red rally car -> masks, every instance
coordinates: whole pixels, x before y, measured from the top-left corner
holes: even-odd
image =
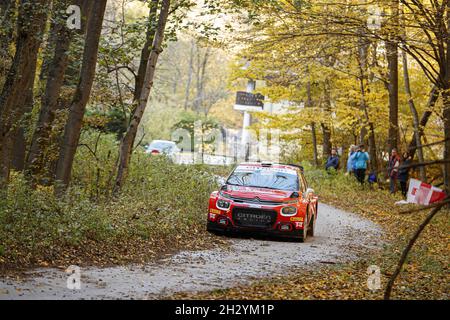
[[[229,231],[255,232],[297,239],[302,242],[309,236],[314,236],[314,230],[317,218],[318,198],[312,189],[308,188],[307,182],[304,176],[302,167],[293,165],[262,163],[245,163],[237,166],[220,189],[212,193],[209,200],[209,208],[207,222],[207,230],[214,233]]]

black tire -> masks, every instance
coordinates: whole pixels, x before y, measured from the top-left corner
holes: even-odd
[[[315,222],[315,217],[313,216],[309,224],[308,229],[308,235],[312,237],[314,236]]]
[[[223,231],[213,230],[207,229],[207,231],[211,234],[215,235],[216,236],[224,236],[224,232]]]
[[[209,222],[208,221],[206,228],[207,232],[208,232],[215,235],[219,235],[219,231],[217,231],[217,229],[211,227]]]
[[[303,230],[301,230],[301,236],[298,241],[302,243],[306,241],[308,234],[308,227],[305,225]]]

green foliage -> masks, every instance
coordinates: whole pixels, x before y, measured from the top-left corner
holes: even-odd
[[[127,122],[126,115],[118,108],[114,107],[106,111],[95,109],[88,110],[85,115],[83,120],[85,127],[98,130],[105,133],[110,133],[115,134],[118,140],[120,140],[126,131],[127,127]]]
[[[14,174],[9,185],[7,196],[0,201],[0,242],[4,247],[4,255],[8,256],[17,251],[21,253],[37,253],[51,250],[55,246],[75,245],[85,238],[91,238],[100,239],[108,234],[106,213],[101,211],[97,205],[89,201],[81,191],[73,189],[64,199],[59,200],[54,197],[52,188],[42,187],[32,190],[22,174]]]
[[[178,140],[180,141],[174,141],[178,144],[182,142],[187,149],[194,150],[195,146],[195,137],[200,135],[204,137],[208,137],[208,135],[211,135],[213,130],[219,129],[219,124],[215,119],[211,118],[206,118],[190,112],[186,112],[181,115],[181,120],[173,126],[172,130],[174,131],[180,129],[186,130],[189,134],[191,139],[190,146],[184,141]],[[211,139],[204,138],[206,139],[201,141],[202,145],[202,149],[204,150],[206,146],[215,142],[214,137],[209,138]],[[196,130],[201,130],[201,133],[194,131]]]
[[[72,248],[83,251],[80,247],[90,243],[115,251],[124,250],[129,242],[150,241],[164,241],[184,234],[188,235],[194,230],[202,229],[206,214],[208,197],[211,191],[217,188],[217,183],[211,170],[206,166],[183,166],[172,164],[163,157],[151,157],[138,150],[133,156],[128,178],[121,194],[116,198],[112,198],[104,191],[107,187],[110,171],[114,167],[116,150],[115,137],[94,132],[85,132],[82,139],[85,146],[78,149],[75,162],[73,184],[62,199],[55,198],[52,187],[39,186],[34,191],[22,175],[14,172],[6,196],[0,199],[0,262],[13,263],[34,263],[40,261],[57,259]],[[96,173],[101,169],[100,178]]]

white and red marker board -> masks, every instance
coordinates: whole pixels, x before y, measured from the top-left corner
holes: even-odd
[[[433,186],[429,184],[424,183],[419,180],[415,179],[410,179],[409,189],[407,196],[407,202],[412,203],[423,205],[427,205],[444,200],[446,196],[445,192],[443,190]]]

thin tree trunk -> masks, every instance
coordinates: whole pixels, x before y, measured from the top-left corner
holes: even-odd
[[[450,91],[449,93],[450,87],[450,30],[448,29],[450,26],[450,4],[448,1],[446,6],[447,16],[447,26],[445,38],[446,44],[446,52],[444,85],[443,86],[444,89],[442,94],[443,98],[443,107],[444,139],[445,139],[443,157],[444,160],[450,160]],[[450,163],[444,163],[444,185],[446,193],[450,193]]]
[[[68,119],[65,128],[64,136],[56,171],[56,179],[59,184],[55,187],[56,194],[60,195],[67,187],[70,181],[73,162],[78,144],[84,115],[87,103],[88,102],[94,78],[98,54],[99,43],[107,0],[96,0],[93,6],[91,15],[88,22],[86,40],[84,50],[83,60],[79,82],[74,95],[70,108]]]
[[[367,113],[367,104],[365,95],[366,87],[366,83],[368,83],[368,77],[367,73],[368,67],[368,53],[370,45],[366,37],[364,29],[360,32],[362,33],[358,40],[358,58],[359,76],[358,78],[360,86],[360,96],[361,96],[359,108],[366,115]],[[359,144],[364,144],[366,140],[367,136],[367,127],[366,127],[368,120],[365,116],[366,120],[360,119],[361,127],[359,134]]]
[[[391,13],[393,26],[390,27],[395,30],[391,31],[390,38],[386,43],[389,77],[388,91],[389,93],[389,121],[388,144],[390,150],[398,148],[399,131],[398,114],[398,83],[399,79],[398,74],[398,44],[397,35],[395,31],[398,25],[399,19],[399,5],[398,0],[390,0]]]
[[[445,141],[444,143],[444,147],[443,160],[450,160],[450,93],[447,91],[450,90],[450,86],[442,94],[443,98],[444,112],[443,110],[444,133],[444,137]],[[450,194],[450,163],[444,163],[443,168],[444,183],[445,191]]]
[[[18,122],[21,120],[25,112],[24,106],[25,102],[26,94],[33,86],[37,58],[42,36],[44,30],[47,17],[47,7],[49,4],[49,0],[37,0],[33,1],[25,0],[21,0],[19,11],[18,29],[16,51],[12,65],[10,69],[0,97],[0,188],[5,187],[9,177],[9,173],[11,161],[13,136],[17,129]]]
[[[311,130],[313,150],[313,158],[314,164],[317,168],[319,164],[318,161],[317,140],[316,131],[316,127],[315,122],[311,122],[310,127],[311,125]],[[312,100],[311,85],[309,69],[307,71],[308,79],[309,77],[307,84],[307,103],[306,107],[308,108],[312,108]]]
[[[368,67],[368,53],[370,44],[365,37],[360,37],[359,42],[358,57],[359,73],[360,73],[358,78],[360,85],[360,110],[362,110],[364,114],[365,120],[363,123],[360,133],[360,143],[364,145],[367,134],[368,136],[368,147],[370,158],[370,166],[373,172],[378,170],[378,164],[376,143],[374,125],[370,118],[368,108],[366,96],[367,88],[369,84]],[[367,131],[366,125],[368,125],[369,129]]]
[[[196,112],[200,112],[200,109],[202,105],[203,107],[204,95],[205,79],[206,69],[208,62],[210,54],[210,49],[208,46],[205,50],[204,56],[202,58],[200,47],[198,47],[197,74],[197,89],[195,101],[194,105]]]
[[[316,126],[314,122],[312,122],[311,125],[312,142],[313,146],[313,158],[314,164],[317,168],[319,165],[318,156],[317,145],[317,141]]]
[[[431,211],[425,219],[420,225],[412,237],[409,241],[407,246],[404,249],[395,271],[389,280],[384,294],[384,299],[389,300],[391,296],[392,290],[396,279],[400,273],[403,266],[407,258],[409,253],[422,232],[425,228],[430,222],[433,218],[440,210],[444,205],[439,205]]]
[[[185,93],[184,106],[184,110],[186,111],[188,107],[189,101],[190,90],[192,81],[193,73],[193,62],[195,45],[195,41],[193,39],[191,42],[188,71],[188,76]]]
[[[424,162],[423,148],[421,146],[420,127],[419,122],[419,118],[417,110],[415,105],[410,86],[410,81],[408,68],[408,64],[407,53],[403,51],[402,53],[403,63],[403,72],[404,78],[405,92],[407,96],[410,110],[413,117],[414,139],[418,147],[417,150],[418,159],[420,163]],[[420,169],[420,179],[424,182],[426,182],[426,169],[423,165]]]
[[[322,156],[326,161],[327,157],[331,155],[331,130],[327,123],[322,122],[321,124],[323,140],[322,142],[323,148],[323,154]],[[327,117],[328,118],[331,114],[331,94],[330,89],[329,82],[330,81],[326,80],[324,86],[324,96],[325,104],[324,111]]]
[[[159,0],[152,0],[150,4],[149,17],[148,21],[148,25],[146,33],[146,41],[141,52],[140,63],[136,79],[134,93],[134,101],[138,101],[140,97],[144,82],[147,68],[148,61],[151,51],[151,47],[153,43],[155,33],[156,23],[157,12]]]
[[[143,86],[137,106],[134,111],[127,131],[120,144],[119,161],[119,165],[113,193],[117,194],[120,190],[126,177],[133,147],[138,128],[147,105],[149,97],[153,84],[158,58],[162,51],[162,47],[164,39],[164,34],[169,13],[170,5],[170,0],[162,0],[162,4],[159,16],[157,28],[155,34],[151,52],[149,57]]]
[[[426,110],[422,115],[419,122],[419,136],[420,140],[421,140],[423,136],[424,130],[433,112],[433,109],[439,97],[439,92],[436,86],[434,86],[430,93],[429,99],[427,103],[427,105],[425,109]],[[415,154],[418,146],[416,140],[413,136],[409,145],[408,150],[411,156],[414,157]]]

